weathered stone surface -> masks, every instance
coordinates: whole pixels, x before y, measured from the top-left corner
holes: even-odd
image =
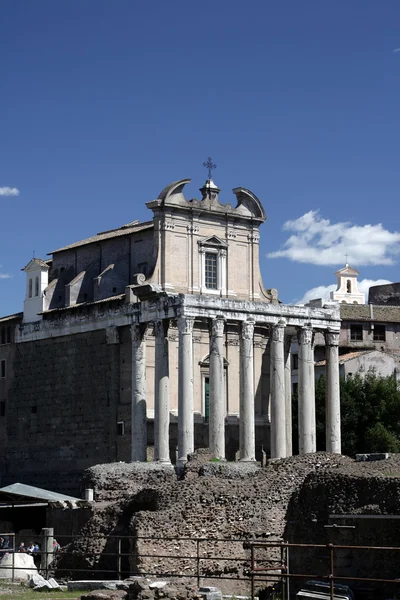
[[[81,596],[81,600],[128,600],[128,592],[121,590],[95,590]]]
[[[33,557],[31,555],[24,553],[15,553],[13,554],[5,554],[0,563],[0,579],[11,579],[13,575],[13,566],[14,568],[14,579],[27,581],[31,576],[37,573],[37,569],[34,563]]]
[[[370,462],[380,460],[385,460],[389,458],[389,454],[387,453],[367,453],[363,454],[356,454],[356,461],[359,462]]]
[[[33,588],[46,581],[45,580],[39,573],[33,573],[33,575],[31,576],[29,584],[31,588]]]
[[[199,588],[199,592],[201,596],[204,600],[222,600],[222,593],[220,589],[216,587],[210,587],[212,586],[208,587],[201,587]]]
[[[70,581],[67,583],[68,591],[83,591],[106,590],[110,590],[114,591],[117,589],[117,585],[120,581],[104,580],[81,580],[77,581]]]
[[[69,550],[74,554],[59,557],[60,575],[65,572],[60,569],[78,567],[88,570],[116,569],[115,557],[104,556],[117,545],[110,536],[124,535],[165,538],[161,549],[159,540],[140,539],[128,546],[126,552],[139,552],[139,561],[124,565],[133,573],[158,572],[161,579],[164,572],[193,576],[195,583],[196,567],[197,538],[206,538],[211,541],[201,541],[199,549],[203,559],[201,565],[205,578],[224,574],[241,575],[248,564],[229,560],[233,556],[248,562],[249,552],[243,549],[243,542],[250,539],[263,539],[283,536],[286,520],[286,512],[291,496],[300,486],[309,473],[355,462],[346,457],[321,453],[278,460],[264,468],[245,463],[210,462],[208,452],[200,452],[192,457],[184,471],[184,479],[179,481],[160,470],[148,469],[143,465],[136,471],[129,465],[103,465],[90,469],[88,475],[95,475],[98,492],[105,501],[108,493],[113,499],[122,488],[123,499],[95,512]],[[224,545],[216,542],[217,538],[234,539],[239,541]],[[207,559],[207,555],[214,556],[217,551],[222,559],[218,561]],[[240,593],[236,582],[227,593]],[[161,559],[145,558],[144,553],[151,556],[166,555]],[[93,553],[99,553],[100,559],[94,562]],[[132,475],[140,472],[140,478],[137,482]],[[172,537],[187,538],[184,540],[168,540]],[[224,592],[228,587],[224,581]],[[245,595],[249,589],[242,589]],[[130,497],[125,497],[128,489]]]

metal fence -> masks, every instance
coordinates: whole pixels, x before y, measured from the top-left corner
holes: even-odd
[[[394,552],[398,556],[400,547],[384,546],[354,546],[327,544],[299,544],[280,541],[246,541],[242,539],[136,536],[116,536],[98,537],[90,541],[102,543],[102,550],[84,552],[74,545],[74,536],[62,536],[63,546],[58,554],[53,552],[53,530],[47,529],[42,531],[39,569],[46,578],[55,573],[59,579],[81,579],[84,573],[85,578],[102,579],[123,579],[134,576],[173,578],[188,580],[198,587],[212,582],[223,589],[225,581],[236,584],[237,590],[243,589],[243,594],[254,598],[264,587],[264,597],[290,599],[303,582],[310,580],[327,581],[330,598],[335,599],[335,584],[347,584],[351,588],[360,583],[369,584],[378,594],[383,585],[393,585],[393,592],[400,580],[393,578],[362,577],[355,574],[346,576],[338,572],[336,561],[339,551],[346,550],[354,553],[367,551],[381,553]],[[324,564],[319,571],[307,572],[293,572],[289,563],[294,551],[313,551],[324,550]],[[0,536],[8,536],[11,541],[8,554],[11,554],[12,579],[18,578],[17,571],[23,568],[15,565],[15,533],[7,533]],[[2,567],[3,558],[0,562],[0,579]]]

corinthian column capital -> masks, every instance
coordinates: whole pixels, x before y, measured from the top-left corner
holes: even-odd
[[[313,331],[312,327],[308,326],[307,326],[300,328],[298,331],[298,341],[300,345],[305,345],[312,344],[313,338]]]
[[[340,333],[336,331],[328,329],[325,333],[325,342],[327,346],[339,346],[339,339]]]
[[[211,326],[212,331],[212,335],[215,337],[221,337],[223,336],[225,320],[221,317],[217,317],[217,318],[212,319],[212,328]]]
[[[247,321],[242,322],[241,331],[241,336],[242,340],[253,340],[255,322],[251,320],[247,320]]]
[[[283,342],[284,340],[284,334],[286,322],[283,320],[281,320],[277,322],[279,323],[274,324],[272,328],[272,341],[275,342]]]
[[[193,330],[194,322],[194,317],[189,317],[183,316],[178,318],[178,329],[180,334],[192,334]]]

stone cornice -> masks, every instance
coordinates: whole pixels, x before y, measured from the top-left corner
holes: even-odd
[[[135,304],[121,302],[113,306],[106,303],[83,307],[78,310],[60,310],[45,318],[38,322],[22,324],[16,329],[16,342],[18,343],[105,329],[109,327],[120,327],[138,323],[147,323],[163,319],[176,319],[182,317],[213,319],[220,317],[227,321],[240,322],[252,320],[258,325],[274,325],[284,319],[288,328],[292,328],[293,332],[287,329],[287,334],[294,333],[294,328],[309,326],[316,330],[340,332],[339,308],[335,305],[324,308],[316,308],[259,302],[243,301],[203,295],[172,294],[163,292],[158,294],[154,292],[154,297]]]

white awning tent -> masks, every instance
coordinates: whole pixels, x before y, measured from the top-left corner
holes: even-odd
[[[0,489],[0,505],[5,503],[10,504],[20,503],[26,504],[27,502],[34,503],[41,502],[45,503],[54,502],[72,503],[81,502],[82,499],[32,486],[20,483],[15,483]]]

